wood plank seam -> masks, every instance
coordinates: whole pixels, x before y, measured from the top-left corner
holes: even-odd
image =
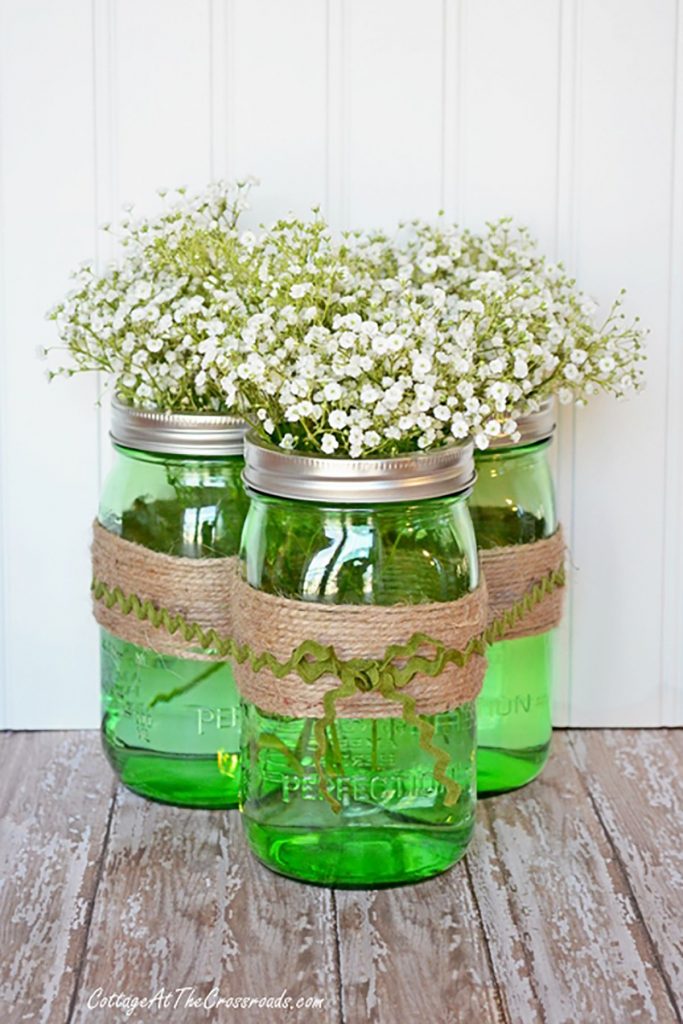
[[[465,857],[464,864],[468,884],[472,897],[484,942],[488,966],[495,985],[496,994],[495,998],[498,1010],[499,1020],[506,1024],[512,1024],[512,1020],[508,1012],[507,1005],[504,995],[504,991],[497,973],[493,955],[489,944],[483,916],[467,857]]]
[[[71,1024],[81,991],[81,984],[86,958],[91,928],[98,892],[103,875],[112,824],[116,807],[119,787],[117,785],[110,800],[109,810],[104,838],[101,846],[95,882],[90,900],[87,907],[81,954],[72,991],[66,1024]]]
[[[683,1024],[683,1020],[675,993],[663,964],[658,947],[654,939],[633,887],[627,867],[623,859],[590,788],[586,781],[586,777],[580,766],[573,736],[570,730],[568,734],[571,753],[586,796],[596,818],[599,823],[623,880],[624,886],[631,899],[632,903],[647,939],[654,966],[660,976],[668,997],[677,1022]]]
[[[337,889],[331,889],[331,905],[333,913],[334,923],[334,961],[337,978],[337,995],[339,1011],[339,1018],[340,1024],[347,1024],[345,1008],[344,989],[341,961],[341,954],[339,933],[340,929],[339,920],[339,911],[337,901]]]
[[[504,858],[500,853],[495,829],[493,825],[493,816],[490,809],[490,799],[482,803],[481,808],[486,817],[490,842],[503,878],[503,885],[505,890],[514,889],[514,883]],[[530,954],[525,941],[521,946],[524,961],[528,974],[528,983],[539,1013],[542,1006],[542,1001],[536,983],[534,959]],[[519,936],[524,936],[524,929],[520,921],[514,901],[510,901],[508,905],[512,921]],[[482,914],[482,923],[487,946],[489,942],[489,933],[484,922]],[[478,908],[479,904],[473,878],[473,889]],[[500,991],[505,992],[505,988],[503,984]],[[494,977],[498,977],[495,970]]]

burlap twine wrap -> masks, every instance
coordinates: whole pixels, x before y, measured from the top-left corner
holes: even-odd
[[[335,714],[347,718],[401,717],[405,705],[395,695],[415,699],[415,713],[431,716],[475,699],[481,687],[485,670],[484,646],[487,641],[532,636],[556,627],[562,615],[565,547],[561,529],[548,540],[480,551],[486,585],[454,602],[386,606],[328,605],[279,597],[256,590],[241,579],[238,558],[192,559],[165,555],[118,537],[95,522],[93,545],[94,611],[97,622],[115,636],[142,647],[184,658],[234,662],[237,683],[246,699],[270,713],[301,718],[324,718],[324,696],[346,682],[345,691],[335,700]],[[410,643],[418,633],[422,639],[407,652],[389,650]]]
[[[480,550],[480,561],[488,588],[489,608],[488,620],[489,624],[502,618],[507,611],[524,599],[534,585],[540,584],[552,574],[559,574],[563,570],[566,548],[561,527],[551,537],[531,543]],[[564,586],[558,584],[514,624],[506,628],[503,634],[504,639],[527,637],[543,633],[559,625],[562,617]]]
[[[326,605],[288,599],[262,593],[240,581],[235,593],[234,624],[236,635],[257,651],[269,650],[282,662],[306,639],[313,638],[320,644],[333,647],[338,658],[345,662],[384,659],[388,647],[407,644],[415,634],[423,634],[448,649],[464,651],[470,641],[482,634],[486,625],[486,597],[484,586],[454,602],[386,606]],[[249,663],[234,666],[239,690],[248,701],[271,713],[299,718],[324,716],[323,700],[326,692],[340,684],[332,675],[324,675],[314,683],[304,683],[293,673],[278,679],[266,666],[255,672]],[[430,715],[449,710],[474,699],[481,689],[486,663],[482,654],[473,654],[463,667],[447,660],[440,672],[433,676],[418,672],[401,690],[402,694],[416,699],[416,713]],[[378,688],[364,691],[357,689],[351,695],[342,697],[335,703],[336,716],[343,718],[382,718],[403,716],[402,704],[386,698]],[[430,660],[435,657],[435,644],[424,643],[414,652]],[[400,665],[408,659],[392,659],[392,665]],[[361,686],[363,669],[359,663],[358,674]]]
[[[168,611],[165,621],[178,614],[190,623],[198,623],[206,630],[213,629],[221,636],[232,635],[233,592],[240,570],[238,557],[230,557],[195,559],[170,556],[120,538],[95,521],[93,528],[92,559],[93,577],[112,590],[118,589],[126,598],[134,594],[141,602],[150,601],[156,608]],[[110,607],[93,595],[93,611],[97,622],[108,631],[123,640],[155,651],[189,659],[225,660],[219,653],[200,649],[196,640],[186,640],[178,630],[171,634],[163,623],[157,626],[147,619],[141,619],[134,613],[124,611],[118,603]]]
[[[237,682],[244,697],[267,712],[302,718],[324,716],[323,700],[326,693],[340,685],[340,679],[331,672],[321,672],[314,682],[304,681],[296,671],[276,675],[262,655],[267,652],[271,662],[287,663],[300,646],[310,640],[322,648],[333,648],[336,661],[343,664],[344,677],[357,679],[355,692],[338,700],[336,715],[348,718],[402,717],[403,704],[382,694],[383,683],[392,678],[385,690],[395,687],[393,671],[414,663],[425,669],[400,688],[402,694],[416,699],[417,714],[436,714],[475,699],[481,687],[486,665],[483,653],[472,653],[462,665],[443,652],[464,651],[469,642],[481,637],[486,626],[487,606],[485,586],[454,602],[388,606],[324,605],[265,594],[241,580],[238,558],[190,559],[165,555],[120,538],[95,522],[92,550],[95,620],[109,632],[133,644],[184,658],[233,661]],[[387,658],[387,648],[406,645],[418,633],[428,638],[416,645],[409,656]],[[219,650],[200,641],[210,630],[227,642]],[[317,660],[307,655],[306,669]],[[196,622],[201,628],[194,632],[188,627]],[[150,617],[162,619],[156,626]],[[319,663],[324,669],[329,657]]]

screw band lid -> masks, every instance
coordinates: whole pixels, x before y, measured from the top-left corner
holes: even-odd
[[[431,451],[410,453],[393,457],[371,457],[358,459],[331,457],[303,452],[287,451],[267,443],[250,431],[245,437],[245,459],[244,482],[253,490],[274,496],[315,502],[328,501],[343,504],[404,502],[459,494],[472,487],[475,477],[472,441],[451,444]]]

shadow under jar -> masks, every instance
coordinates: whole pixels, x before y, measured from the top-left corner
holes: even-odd
[[[547,760],[552,733],[551,704],[556,630],[552,629],[535,635],[501,640],[488,648],[488,667],[482,691],[477,703],[478,725],[477,780],[479,793],[503,792],[523,786],[540,774]],[[514,444],[494,439],[490,448],[475,454],[477,478],[470,500],[470,509],[480,550],[528,544],[551,537],[558,529],[553,481],[547,454],[555,427],[553,404],[548,400],[539,411],[519,418],[520,441]]]
[[[434,727],[433,743],[449,755],[448,775],[455,783],[456,799],[446,800],[444,786],[434,778],[434,757],[423,748],[417,726],[402,720],[400,706],[393,705],[391,717],[346,717],[339,704],[323,757],[324,777],[336,810],[321,790],[315,717],[276,713],[247,698],[243,702],[241,811],[248,842],[255,855],[272,870],[303,881],[345,887],[370,887],[418,881],[446,870],[464,854],[472,833],[475,801],[475,709],[473,699],[449,710],[424,717]],[[329,459],[282,452],[247,437],[245,479],[251,503],[241,543],[245,583],[261,593],[312,606],[416,607],[410,632],[420,632],[420,604],[454,601],[474,591],[479,582],[476,543],[466,499],[474,475],[471,445],[452,447],[446,451],[373,460]]]
[[[211,808],[234,806],[237,802],[239,774],[239,700],[230,664],[158,653],[101,630],[102,740],[107,758],[122,782],[136,793],[160,801],[189,806]],[[165,414],[130,408],[114,400],[111,435],[116,456],[103,491],[98,518],[107,531],[150,550],[185,559],[236,557],[248,502],[241,482],[244,424],[230,416]]]

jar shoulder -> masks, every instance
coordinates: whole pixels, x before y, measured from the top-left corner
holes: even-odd
[[[389,604],[454,600],[472,590],[478,582],[476,544],[469,511],[463,501],[422,509],[419,504],[401,509],[377,506],[366,510],[307,506],[303,503],[262,502],[257,498],[252,501],[243,536],[242,552],[249,582],[255,587],[284,596],[326,603],[361,604]]]
[[[546,447],[520,454],[513,452],[482,456],[477,459],[477,478],[470,500],[471,512],[479,546],[484,548],[519,543],[529,543],[552,535],[557,528],[556,498],[552,472]]]
[[[106,528],[132,541],[154,550],[185,557],[210,557],[236,554],[248,503],[241,481],[242,460],[233,458],[200,462],[189,460],[149,460],[130,458],[119,453],[105,481],[99,506],[98,517]]]

